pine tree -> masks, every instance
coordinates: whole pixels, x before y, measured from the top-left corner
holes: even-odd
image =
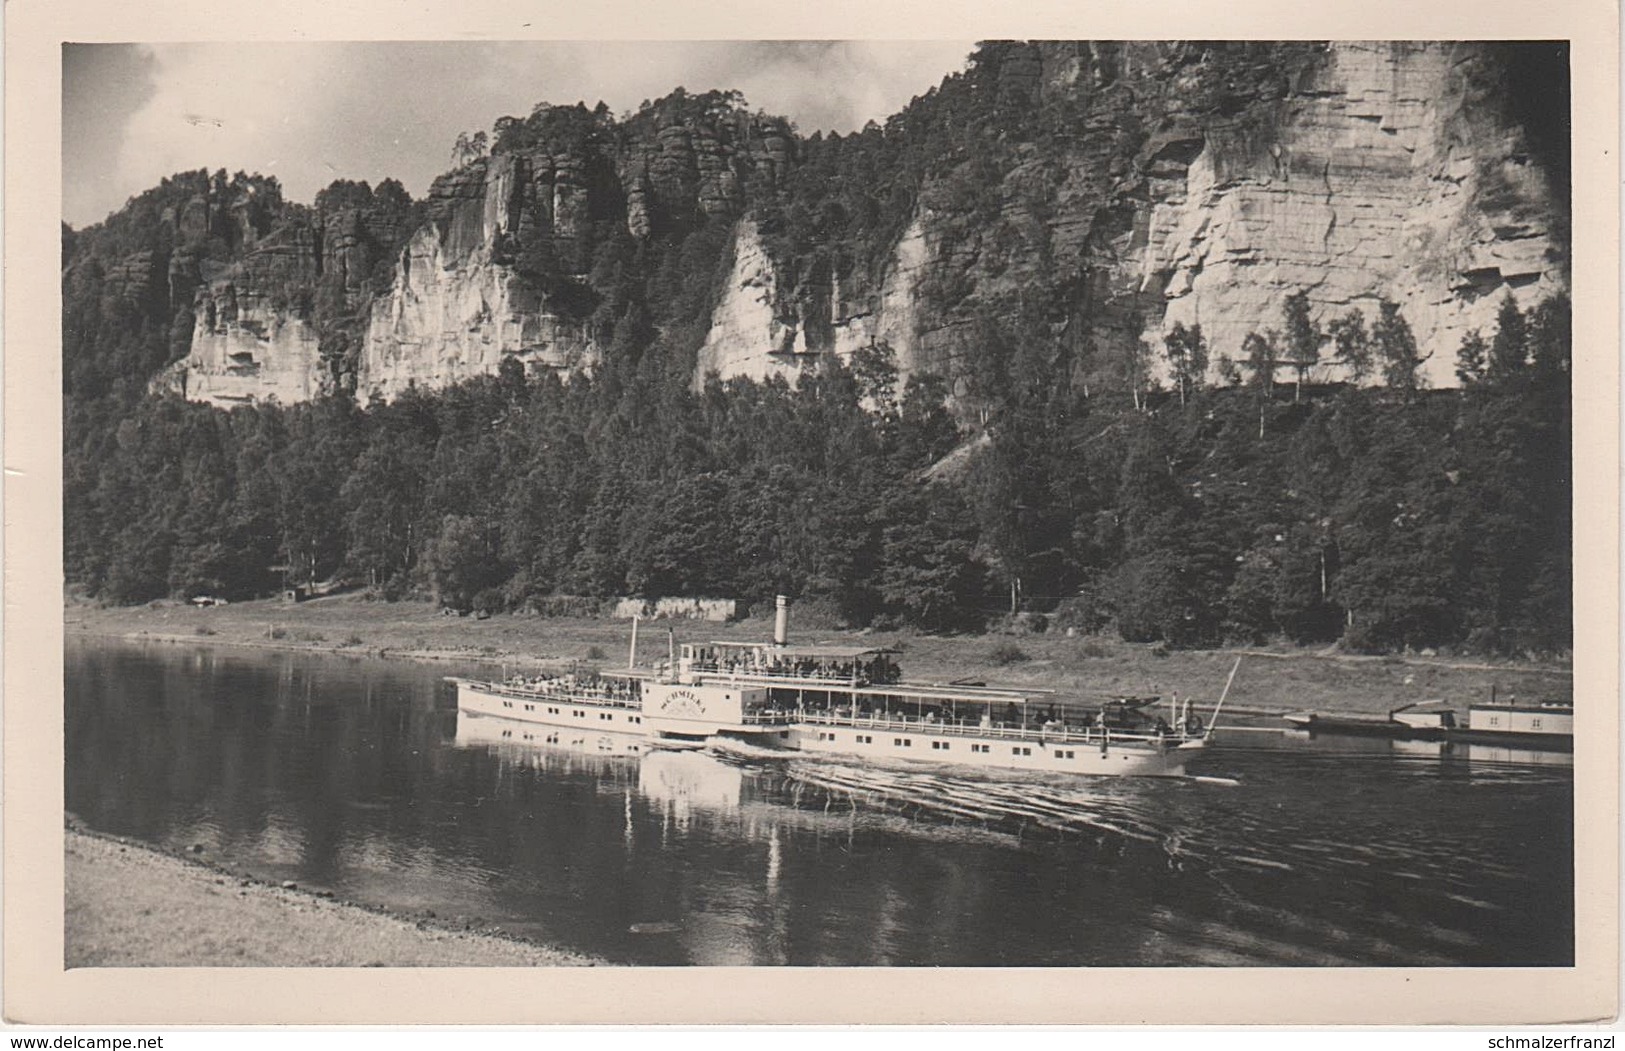
[[[1509,291],[1504,297],[1497,314],[1497,332],[1490,345],[1486,372],[1486,376],[1491,382],[1504,383],[1515,378],[1524,372],[1529,358],[1529,333],[1527,320]]]
[[[1275,360],[1275,350],[1273,345],[1274,333],[1261,334],[1255,331],[1248,333],[1243,342],[1242,350],[1249,373],[1249,384],[1267,393],[1273,392]]]
[[[1207,368],[1207,348],[1199,324],[1187,328],[1183,323],[1177,322],[1164,336],[1165,355],[1179,392],[1181,406],[1186,403],[1188,393],[1200,389],[1204,384]]]
[[[1146,396],[1154,387],[1151,369],[1152,351],[1149,345],[1143,341],[1137,341],[1130,347],[1126,360],[1126,380],[1130,388],[1134,409],[1142,411],[1146,408]]]
[[[1329,327],[1329,334],[1335,346],[1338,359],[1346,367],[1350,381],[1357,385],[1363,382],[1371,373],[1373,366],[1371,341],[1367,331],[1364,314],[1357,309],[1350,309],[1346,314],[1332,321]]]
[[[1465,334],[1458,350],[1455,372],[1458,379],[1464,387],[1476,384],[1483,380],[1486,366],[1488,348],[1478,330],[1474,329]]]
[[[1372,329],[1372,342],[1377,358],[1381,361],[1386,382],[1390,388],[1413,392],[1421,385],[1421,378],[1418,373],[1426,358],[1420,356],[1415,339],[1410,327],[1401,314],[1397,304],[1385,299],[1380,304],[1379,317]]]
[[[1265,437],[1266,425],[1266,408],[1273,394],[1275,361],[1274,332],[1262,335],[1255,331],[1247,333],[1242,348],[1249,371],[1249,385],[1255,389],[1258,403],[1258,436],[1261,441]]]
[[[1532,311],[1529,324],[1533,371],[1537,381],[1547,386],[1558,384],[1566,385],[1571,366],[1572,346],[1572,317],[1570,300],[1564,293],[1543,301]]]
[[[1310,368],[1318,362],[1320,346],[1325,336],[1311,318],[1307,294],[1300,290],[1286,298],[1283,310],[1284,332],[1287,356],[1295,368],[1295,380],[1294,401],[1300,400],[1302,387]]]

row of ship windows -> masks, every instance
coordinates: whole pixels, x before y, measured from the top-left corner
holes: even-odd
[[[1536,717],[1531,719],[1529,727],[1533,730],[1538,730],[1542,729],[1542,718]],[[1500,727],[1499,715],[1489,715],[1487,725],[1491,727]]]
[[[969,748],[973,754],[987,754],[991,752],[991,745],[972,743]],[[1010,753],[1015,756],[1032,756],[1032,747],[1013,746]],[[1058,759],[1076,759],[1076,750],[1056,750],[1054,756]],[[912,739],[899,737],[893,740],[894,747],[912,747]],[[819,740],[833,742],[838,740],[838,734],[831,732],[819,732]],[[933,741],[931,745],[932,750],[950,750],[951,742]],[[871,735],[854,735],[857,744],[872,744],[874,740]]]
[[[614,717],[613,713],[599,713],[598,718],[602,721],[613,721]],[[641,716],[627,716],[627,722],[634,724],[641,724]],[[562,714],[561,709],[554,707],[546,707],[547,714],[556,715]],[[585,718],[588,713],[574,709],[571,714],[575,717]],[[523,704],[524,711],[535,711],[537,706],[530,704]],[[515,706],[511,701],[503,701],[503,707],[511,709]]]

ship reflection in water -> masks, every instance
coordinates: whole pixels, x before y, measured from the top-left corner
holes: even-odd
[[[1473,741],[1393,738],[1364,738],[1289,729],[1283,733],[1284,739],[1298,743],[1305,747],[1331,752],[1347,751],[1351,748],[1376,754],[1386,753],[1398,757],[1435,760],[1441,763],[1459,766],[1462,774],[1470,774],[1472,765],[1503,764],[1518,766],[1545,766],[1572,769],[1575,757],[1571,749],[1523,747]]]
[[[936,765],[869,766],[835,757],[725,755],[617,734],[459,716],[440,680],[447,668],[355,659],[73,641],[67,650],[67,806],[92,827],[189,850],[269,879],[289,879],[354,900],[532,937],[627,964],[950,965],[1563,965],[1573,960],[1572,769],[1488,746],[1253,733],[1223,734],[1184,778],[1012,777]]]
[[[693,807],[715,811],[734,811],[740,807],[744,777],[741,769],[702,752],[698,747],[681,747],[621,734],[592,734],[567,731],[494,717],[458,713],[454,742],[457,747],[486,749],[496,757],[500,765],[544,769],[574,765],[569,756],[637,757],[637,791],[648,801],[664,804],[671,815],[686,821]]]

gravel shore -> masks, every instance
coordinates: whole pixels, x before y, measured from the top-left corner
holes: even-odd
[[[66,833],[65,966],[70,967],[184,966],[189,967],[251,966],[406,967],[447,966],[592,966],[602,960],[486,933],[445,929],[342,902],[303,890],[262,883],[207,864],[165,854],[138,844],[69,827]]]

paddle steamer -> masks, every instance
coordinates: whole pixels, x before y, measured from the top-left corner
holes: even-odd
[[[1180,775],[1190,757],[1206,745],[1210,731],[1189,706],[1153,698],[1116,698],[1098,703],[1059,702],[1049,691],[991,687],[977,683],[907,683],[895,661],[896,651],[883,647],[792,645],[787,638],[787,605],[781,598],[772,642],[671,643],[668,657],[651,671],[635,668],[636,631],[627,671],[489,681],[455,678],[460,711],[580,730],[635,734],[771,753],[825,755],[866,760],[927,762],[998,770],[1099,775]]]

